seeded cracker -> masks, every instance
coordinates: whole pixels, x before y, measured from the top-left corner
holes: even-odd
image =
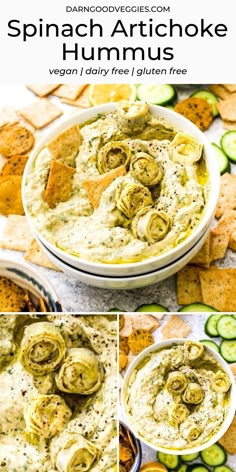
[[[128,340],[128,344],[130,349],[133,354],[137,355],[150,345],[154,344],[154,339],[152,334],[148,331],[144,329],[139,329],[135,330],[129,335]]]
[[[188,336],[192,329],[179,315],[173,315],[169,317],[167,318],[169,318],[167,322],[161,330],[163,339],[182,338],[184,338]]]
[[[119,371],[121,371],[126,368],[128,360],[126,353],[124,351],[120,350],[119,353]]]
[[[28,156],[24,155],[15,155],[6,161],[2,168],[0,175],[1,177],[3,176],[14,175],[18,175],[22,176],[28,159]]]
[[[230,173],[226,173],[221,177],[220,192],[220,193],[216,208],[216,212],[215,214],[216,218],[220,218],[227,210],[236,210],[236,175],[228,174]]]
[[[48,258],[46,255],[39,246],[36,240],[32,240],[31,243],[30,247],[27,251],[24,256],[24,259],[34,264],[51,269],[58,271],[60,271]]]
[[[58,161],[53,160],[50,167],[50,171],[46,188],[43,197],[44,201],[47,202],[50,208],[55,208],[60,202],[64,202],[68,200],[72,192],[73,176],[76,170],[71,167],[65,165]]]
[[[197,127],[203,131],[208,129],[213,120],[212,107],[204,99],[195,97],[191,97],[185,99],[177,104],[175,107],[175,112],[179,113],[187,118],[194,123]]]
[[[236,269],[219,269],[216,267],[212,267],[206,271],[201,271],[199,277],[200,275],[200,280],[202,293],[203,303],[211,306],[222,312],[232,311],[232,312],[236,311],[236,293],[235,289],[236,283]]]
[[[223,100],[217,103],[217,107],[221,117],[223,120],[231,122],[235,122],[236,120],[236,96]]]
[[[128,338],[123,336],[119,336],[119,349],[125,353],[126,354],[128,354],[129,353]]]
[[[54,91],[58,88],[60,84],[26,84],[27,88],[34,92],[34,93],[40,97],[44,97],[48,95]]]
[[[70,100],[75,100],[78,98],[85,88],[87,84],[82,85],[72,84],[63,84],[53,92],[53,96],[54,95],[58,97]]]
[[[119,331],[121,331],[124,326],[125,320],[124,321],[124,316],[125,315],[121,314],[119,316]]]
[[[31,131],[24,127],[17,124],[11,124],[13,125],[6,126],[0,129],[0,152],[3,156],[8,158],[18,154],[24,154],[31,150],[34,144],[34,137]]]
[[[177,294],[178,304],[182,305],[186,305],[197,302],[202,302],[202,298],[199,274],[203,269],[199,267],[188,265],[178,272],[177,277]]]
[[[83,186],[87,192],[88,197],[94,208],[98,208],[102,194],[105,190],[117,177],[125,175],[127,172],[125,166],[121,166],[97,177],[92,178],[83,182]]]
[[[32,234],[30,229],[28,225],[27,219],[25,216],[17,215],[10,215],[7,220],[7,223],[5,227],[2,239],[0,242],[0,247],[6,249],[22,251],[26,251],[30,246],[32,239]]]
[[[36,128],[40,129],[46,126],[57,118],[62,115],[63,112],[55,105],[47,99],[39,99],[34,103],[23,108],[18,112]]]
[[[6,216],[11,214],[24,215],[24,211],[22,203],[21,193],[21,189],[22,177],[20,176],[7,176],[0,178],[0,214]]]
[[[0,312],[18,312],[22,311],[25,305],[25,298],[24,300],[25,293],[23,289],[17,285],[11,280],[4,277],[0,276]]]
[[[73,125],[61,133],[53,140],[46,146],[50,153],[53,159],[58,160],[62,162],[67,165],[74,165],[75,157],[77,156],[81,142],[82,142],[82,136],[78,125]]]

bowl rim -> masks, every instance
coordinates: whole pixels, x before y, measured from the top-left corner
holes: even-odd
[[[191,242],[197,235],[202,233],[207,222],[211,218],[215,209],[220,189],[220,172],[209,140],[199,128],[189,120],[176,112],[161,106],[149,104],[149,108],[151,112],[165,119],[184,132],[187,127],[187,133],[191,134],[199,140],[204,145],[206,160],[208,161],[209,183],[210,189],[207,203],[206,203],[200,223],[196,227],[188,237],[174,248],[160,255],[144,258],[142,261],[117,264],[117,263],[98,262],[68,253],[62,249],[46,240],[35,227],[28,209],[24,191],[28,177],[29,177],[36,158],[45,145],[65,129],[75,123],[82,124],[99,114],[106,114],[117,108],[117,102],[113,102],[80,111],[66,118],[56,125],[43,136],[31,153],[25,168],[22,180],[22,201],[26,216],[30,225],[34,228],[36,233],[40,235],[40,238],[45,245],[50,247],[53,253],[55,251],[63,258],[65,256],[77,264],[80,263],[87,266],[91,272],[93,267],[97,270],[102,270],[107,267],[112,270],[118,270],[120,266],[123,271],[135,268],[141,270],[145,265],[153,264],[158,261],[158,266],[162,266],[161,261],[170,256],[174,258],[176,254],[184,248],[187,242],[191,247]]]
[[[142,442],[154,450],[169,454],[179,455],[196,453],[201,451],[216,443],[223,435],[227,430],[232,422],[235,414],[235,407],[233,399],[236,397],[236,386],[233,374],[228,365],[221,355],[206,345],[205,349],[211,353],[217,360],[231,381],[231,387],[229,411],[220,428],[217,433],[202,445],[184,449],[177,449],[166,448],[161,446],[157,447],[152,445],[148,440],[144,439],[136,433],[130,424],[126,412],[126,405],[125,396],[129,380],[134,369],[150,352],[158,351],[164,347],[170,346],[176,344],[180,344],[193,339],[185,338],[173,338],[154,343],[154,344],[148,347],[137,356],[130,364],[125,374],[122,388],[121,401],[122,409],[126,424],[133,434]]]

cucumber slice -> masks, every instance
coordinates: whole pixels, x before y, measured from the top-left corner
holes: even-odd
[[[204,340],[200,340],[200,344],[201,343],[214,350],[214,351],[219,353],[220,351],[219,346],[213,341],[206,339],[202,339]]]
[[[169,309],[161,305],[153,303],[154,304],[143,304],[138,307],[133,311],[138,312],[144,312],[148,313],[155,312],[169,312]]]
[[[187,468],[188,468],[187,464],[182,464],[178,470],[176,471],[179,472],[187,472]]]
[[[212,467],[219,466],[225,464],[227,457],[225,450],[218,444],[216,443],[211,446],[200,452],[201,458],[204,463]]]
[[[236,362],[236,340],[223,340],[220,345],[220,353],[221,355],[226,361],[227,362],[231,363]]]
[[[214,143],[211,143],[211,145],[213,149],[217,160],[219,165],[220,173],[221,175],[225,173],[225,172],[229,172],[229,174],[231,170],[229,160],[228,158],[221,148]]]
[[[219,318],[219,319],[217,323],[217,330],[220,336],[224,339],[233,340],[231,339],[236,339],[236,319],[231,315],[224,315]]]
[[[218,99],[216,95],[208,90],[204,89],[202,89],[195,92],[190,96],[193,97],[201,98],[207,101],[210,106],[211,104],[213,116],[215,117],[219,115],[219,113],[216,104],[218,101]]]
[[[217,325],[218,321],[222,315],[211,315],[207,320],[205,324],[205,332],[208,336],[213,337],[218,337],[219,335],[217,328]]]
[[[228,157],[232,162],[236,163],[236,130],[234,131],[228,131],[221,136],[220,144],[223,150]]]
[[[157,459],[170,470],[178,469],[176,468],[181,466],[179,456],[170,454],[163,453],[158,451],[157,454]]]
[[[190,454],[182,455],[180,456],[183,461],[186,462],[190,462],[198,458],[199,457],[199,453],[192,453],[194,454]]]
[[[137,96],[138,100],[144,101],[153,104],[162,105],[166,105],[172,102],[176,97],[176,92],[173,86],[171,85],[166,85],[156,84],[152,85],[144,84],[138,84],[137,87]]]
[[[188,305],[185,306],[178,310],[178,312],[215,312],[219,311],[210,306],[197,302],[196,303]]]
[[[187,472],[209,472],[209,469],[205,466],[199,463],[200,464],[196,464],[188,466]]]
[[[214,468],[214,472],[234,472],[233,469],[230,468],[230,467],[223,465],[221,466],[216,466],[218,467]]]
[[[118,308],[114,307],[116,308],[112,308],[108,311],[111,312],[117,312],[121,313],[126,312],[126,310],[122,310]]]

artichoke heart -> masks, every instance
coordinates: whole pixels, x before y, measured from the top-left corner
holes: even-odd
[[[216,392],[219,393],[226,393],[230,389],[231,383],[227,375],[222,371],[218,371],[212,380],[211,385],[211,389]]]
[[[203,145],[197,141],[194,137],[187,134],[178,132],[171,143],[171,158],[174,162],[185,165],[186,164],[192,164],[200,160],[202,155]]]
[[[139,102],[120,102],[117,108],[118,113],[117,114],[118,124],[121,129],[125,134],[134,135],[141,132],[144,128],[144,127],[147,122],[149,116],[148,111],[149,113],[149,106],[145,103]]]
[[[173,404],[170,409],[169,414],[169,420],[172,425],[180,424],[187,419],[190,413],[190,412],[186,405],[173,403]]]
[[[144,152],[137,152],[131,160],[130,167],[130,171],[132,176],[139,181],[144,185],[148,187],[152,187],[158,184],[161,180],[163,176],[163,170],[161,166],[157,163],[153,157],[148,154]]]
[[[198,342],[197,342],[189,340],[184,343],[184,353],[185,359],[186,361],[191,363],[196,361],[200,359],[203,356],[204,352],[204,345]]]
[[[170,229],[172,220],[164,211],[159,211],[151,207],[147,207],[138,211],[132,222],[131,227],[134,237],[146,242],[150,243],[154,243],[164,238]]]
[[[64,339],[61,334],[60,329],[49,322],[39,322],[31,325],[26,328],[20,347],[20,354],[19,359],[25,369],[34,376],[42,376],[54,371],[59,367],[65,356],[66,348]]]
[[[199,439],[198,438],[202,432],[202,428],[196,424],[192,422],[189,421],[188,423],[184,425],[183,432],[182,432],[184,439],[186,439],[187,442],[191,443],[197,439]]]
[[[97,168],[100,174],[106,173],[123,165],[127,166],[129,164],[131,152],[127,144],[121,141],[111,141],[106,144],[98,151],[97,160]]]
[[[141,184],[137,183],[125,183],[117,197],[116,207],[128,218],[132,218],[138,211],[144,208],[153,204],[152,196],[150,190],[146,187]]]
[[[97,447],[89,441],[82,436],[75,433],[70,433],[59,439],[58,447],[58,451],[52,455],[52,459],[56,469],[60,472],[85,472],[90,470],[93,464],[99,455],[99,451]]]
[[[66,357],[60,369],[55,378],[58,389],[65,392],[72,393],[77,393],[83,395],[88,395],[94,393],[101,385],[104,375],[102,366],[101,366],[97,357],[92,351],[86,348],[73,348],[69,349]]]
[[[25,423],[26,423],[25,435],[30,441],[35,435],[46,439],[50,439],[64,429],[71,417],[72,413],[65,401],[58,395],[41,395],[32,398],[26,406],[24,412]]]
[[[192,382],[193,383],[189,383],[187,387],[182,396],[184,402],[191,404],[199,404],[203,401],[204,397],[204,392],[202,388],[198,383]]]
[[[174,394],[181,393],[186,389],[188,382],[187,378],[186,377],[183,373],[176,371],[169,373],[166,385],[166,387],[169,393],[173,395]]]

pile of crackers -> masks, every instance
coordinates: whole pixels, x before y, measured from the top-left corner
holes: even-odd
[[[221,99],[217,104],[218,111],[223,121],[223,128],[230,130],[236,130],[236,84],[214,84],[209,87],[210,90]]]
[[[0,312],[49,312],[48,307],[46,302],[41,296],[38,300],[36,305],[32,299],[29,292],[21,287],[11,280],[5,277],[0,276]]]
[[[61,102],[67,105],[74,106],[81,109],[88,108],[92,105],[89,100],[89,85],[87,84],[27,84],[27,88],[30,90],[42,100],[47,96],[51,95],[60,99],[61,99]],[[27,111],[27,107],[24,111],[28,112]]]
[[[135,459],[137,455],[137,448],[130,431],[121,424],[119,426],[119,472],[127,472],[131,470],[131,468],[135,461]]]

